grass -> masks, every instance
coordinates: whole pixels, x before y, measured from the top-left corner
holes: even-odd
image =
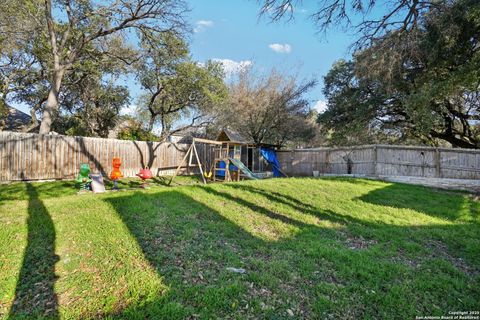
[[[328,179],[291,178],[223,184],[165,187],[160,180],[148,190],[135,190],[97,195],[76,195],[70,182],[32,184],[18,183],[0,187],[0,318],[126,318],[137,319],[152,318],[237,318],[330,318],[359,319],[392,318],[405,319],[423,315],[446,315],[450,311],[480,310],[480,203],[467,194],[445,192],[422,187],[357,179]],[[244,274],[228,271],[227,267],[244,268]],[[180,184],[189,184],[189,178],[182,178]],[[127,181],[124,188],[134,182]]]
[[[62,180],[64,181],[44,182],[36,182],[30,183],[16,182],[8,184],[0,184],[0,200],[4,201],[9,200],[28,200],[31,198],[32,194],[31,190],[34,190],[38,199],[45,199],[55,197],[61,197],[78,194],[78,186],[76,182],[72,180]],[[197,185],[202,183],[201,177],[195,176],[178,176],[172,181],[171,186],[173,187],[185,185]],[[141,184],[141,180],[137,178],[126,178],[118,181],[118,185],[121,191],[127,191],[138,190]],[[171,178],[166,176],[164,177],[157,177],[149,181],[149,185],[151,189],[159,189],[167,186]],[[107,179],[103,180],[107,191],[113,188],[113,182]]]

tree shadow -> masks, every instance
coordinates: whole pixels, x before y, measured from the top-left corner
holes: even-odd
[[[455,194],[426,187],[395,183],[396,184],[390,184],[382,188],[373,190],[368,193],[357,198],[357,200],[372,204],[397,208],[402,208],[409,209],[424,213],[433,217],[454,221],[459,219],[466,220],[477,219],[479,215],[478,206],[472,206],[467,198],[461,196],[461,194]]]
[[[152,168],[156,158],[157,158],[156,152],[158,148],[167,143],[165,142],[159,142],[145,141],[144,143],[146,144],[147,148],[148,155],[144,155],[144,153],[139,145],[137,141],[133,140],[135,141],[132,141],[140,156],[140,164],[143,169],[147,166],[150,168]],[[178,151],[186,152],[188,150],[180,148],[175,143],[171,143],[168,145],[172,146]]]
[[[327,209],[317,208],[309,204],[303,202],[288,195],[279,192],[258,188],[251,185],[243,184],[227,184],[226,187],[252,193],[258,195],[260,195],[269,201],[282,204],[301,213],[318,217],[320,219],[329,221],[335,223],[343,224],[350,223],[363,224],[367,226],[368,222],[357,219],[350,216],[342,215]]]
[[[271,210],[242,198],[234,196],[211,187],[195,186],[190,188],[194,194],[201,194],[209,199],[232,202],[240,207],[286,224],[298,227],[300,231],[296,237],[275,242],[265,240],[253,234],[208,205],[208,200],[200,202],[188,194],[175,189],[153,194],[139,193],[105,199],[115,210],[137,242],[149,263],[166,282],[170,289],[167,294],[145,303],[132,303],[123,310],[107,315],[113,319],[136,318],[197,318],[226,318],[234,312],[249,312],[240,310],[231,302],[249,294],[248,283],[257,277],[262,277],[262,267],[250,262],[260,260],[266,263],[270,260],[279,258],[286,246],[289,251],[304,250],[312,235],[321,234],[328,238],[333,236],[334,231],[307,224]],[[263,310],[258,306],[257,314],[267,318],[275,316],[276,310]],[[250,275],[240,275],[228,271],[226,267],[245,268]],[[297,258],[302,260],[302,254]]]
[[[271,291],[290,290],[290,298],[312,297],[308,304],[315,306],[316,289],[307,283],[318,281],[325,288],[331,288],[355,297],[352,308],[359,310],[358,317],[381,317],[381,312],[392,315],[399,308],[395,301],[400,290],[404,304],[415,297],[415,306],[430,311],[431,292],[420,294],[415,286],[420,286],[426,274],[430,274],[430,268],[443,272],[443,263],[451,264],[461,272],[480,272],[479,249],[471,239],[479,235],[478,224],[403,226],[363,220],[301,203],[296,199],[276,191],[272,195],[259,188],[241,184],[224,184],[223,187],[260,194],[266,200],[279,202],[303,213],[317,216],[335,222],[342,222],[345,228],[339,234],[337,230],[303,222],[285,212],[275,212],[258,202],[254,202],[240,192],[236,195],[222,190],[217,186],[191,187],[187,191],[175,189],[153,194],[140,193],[104,199],[110,203],[136,240],[150,264],[171,288],[166,295],[144,304],[135,303],[110,316],[117,318],[134,316],[138,318],[183,318],[198,314],[205,318],[225,317],[239,310],[231,304],[242,297],[251,305],[259,292],[248,288],[252,281]],[[274,241],[264,240],[237,221],[231,220],[214,208],[223,203],[232,205],[240,210],[247,209],[255,213],[298,228],[298,232]],[[351,249],[348,244],[349,231],[357,229],[356,236],[373,241],[366,247]],[[387,297],[382,306],[368,308],[372,290]],[[287,273],[296,273],[298,268],[313,268],[317,273],[302,274],[302,281],[294,280]],[[454,282],[445,279],[434,299],[441,304],[443,292]],[[241,276],[225,271],[226,267],[239,267],[247,269],[247,275]],[[449,298],[441,307],[468,306]],[[419,258],[424,267],[411,264],[412,255]],[[256,317],[268,317],[268,312],[256,309]],[[341,308],[331,304],[320,310]],[[460,257],[466,257],[470,267],[462,269],[466,264]],[[428,261],[444,261],[437,265],[428,265]],[[410,312],[409,305],[403,305],[402,312]],[[474,297],[478,292],[464,288]],[[218,201],[217,206],[210,206],[208,201]],[[465,296],[458,290],[457,298]],[[410,279],[403,286],[404,277]],[[283,271],[277,270],[279,265]]]
[[[240,207],[244,207],[249,209],[253,211],[264,215],[272,219],[278,220],[284,223],[294,225],[301,228],[307,227],[309,225],[304,223],[273,211],[259,205],[246,200],[243,198],[234,196],[228,193],[219,191],[208,187],[203,189],[208,193],[217,197],[221,199],[222,198],[231,201],[236,202]],[[231,187],[234,185],[229,185],[227,186]]]
[[[16,286],[14,300],[9,315],[9,319],[28,317],[47,317],[53,319],[59,318],[57,296],[54,290],[54,285],[57,278],[55,274],[55,264],[59,259],[55,252],[55,241],[56,235],[54,225],[48,211],[43,203],[38,197],[38,192],[32,184],[26,184],[27,191],[29,196],[27,226],[28,230],[27,245],[25,249],[21,268]]]
[[[318,211],[318,209],[311,205],[303,202],[290,196],[275,191],[258,188],[251,185],[245,184],[228,184],[227,187],[256,194],[259,194],[271,201],[275,201],[289,206],[297,210],[302,211],[307,210],[313,212]]]
[[[404,193],[412,195],[426,193],[427,207],[437,205],[443,200],[450,205],[445,206],[441,204],[443,210],[437,211],[433,209],[428,213],[435,217],[447,217],[458,216],[460,223],[452,225],[433,224],[427,225],[397,225],[382,221],[363,220],[348,214],[344,214],[324,208],[318,208],[280,192],[258,188],[248,184],[226,184],[225,187],[259,195],[269,202],[282,204],[300,213],[314,216],[322,220],[331,222],[341,227],[341,231],[337,233],[328,228],[307,224],[302,227],[297,221],[293,224],[303,228],[292,240],[286,239],[278,243],[291,242],[296,247],[301,248],[301,243],[311,245],[312,236],[316,237],[321,236],[324,240],[336,242],[350,248],[356,248],[370,245],[397,248],[400,252],[406,248],[417,247],[419,256],[424,249],[427,253],[427,257],[438,257],[451,263],[456,267],[468,273],[476,274],[480,273],[480,250],[467,239],[476,239],[480,236],[479,217],[478,212],[480,204],[476,201],[465,199],[457,194],[451,194],[441,191],[440,195],[437,190],[414,186],[413,191],[408,184]],[[249,207],[253,210],[258,206],[238,197],[216,191],[216,195]],[[268,215],[272,218],[281,217],[282,222],[289,223],[289,219],[280,214]],[[256,212],[264,214],[270,211],[264,208]],[[467,241],[459,240],[466,237]],[[456,199],[453,203],[450,198]],[[468,261],[469,266],[463,262]],[[445,201],[444,196],[449,196]],[[415,210],[420,211],[418,206]]]
[[[236,250],[235,245],[241,243],[242,251],[255,252],[256,248],[264,242],[239,227],[208,206],[177,190],[168,190],[163,192],[152,194],[138,192],[134,194],[121,197],[106,198],[138,243],[149,263],[166,282],[170,289],[167,294],[146,303],[132,304],[122,311],[108,315],[109,317],[121,319],[128,317],[141,318],[189,318],[200,309],[205,314],[213,317],[221,312],[226,315],[233,310],[231,300],[238,293],[235,283],[231,287],[221,283],[220,274],[233,280],[239,276],[224,270],[228,267],[243,267],[241,256]],[[206,305],[203,295],[208,295],[212,300]],[[136,214],[140,211],[148,214]],[[197,294],[190,295],[193,291]],[[134,201],[137,205],[131,205]]]
[[[71,180],[66,181],[44,182],[14,182],[0,186],[0,201],[23,200],[28,200],[32,198],[44,199],[56,197],[60,196],[73,195],[77,193],[76,182]]]
[[[92,162],[95,166],[95,168],[99,170],[102,175],[103,176],[107,176],[107,173],[105,169],[101,163],[94,154],[91,153],[87,150],[84,139],[83,137],[75,137],[75,139],[78,143],[79,144],[81,153],[87,156],[88,160]],[[66,144],[69,146],[70,148],[70,144]]]
[[[393,190],[388,187],[371,191],[360,199],[368,198],[372,193],[376,202],[369,202],[378,205],[394,204],[391,207],[400,208],[407,208],[433,216],[452,220],[461,219],[462,223],[454,226],[433,225],[429,226],[402,226],[394,225],[381,221],[362,220],[347,214],[343,214],[324,208],[317,208],[285,194],[275,191],[262,189],[246,184],[227,184],[226,187],[262,196],[266,200],[287,206],[298,212],[318,217],[320,219],[336,223],[345,227],[342,232],[348,242],[349,238],[354,239],[358,237],[362,239],[370,239],[377,243],[392,244],[391,239],[395,238],[397,243],[401,246],[416,243],[421,247],[429,247],[436,234],[441,234],[447,229],[449,236],[442,239],[453,250],[449,250],[464,256],[471,248],[462,247],[457,240],[464,236],[477,238],[480,233],[480,228],[476,222],[480,222],[479,218],[480,202],[466,199],[458,195],[436,190],[419,186],[404,185],[396,186]],[[415,202],[407,206],[399,206],[395,200],[400,189],[405,203],[419,195],[424,201],[423,203]],[[375,193],[380,192],[380,196]]]
[[[178,186],[197,184],[203,184],[203,181],[200,174],[193,174],[195,175],[182,176],[178,176],[170,182],[172,176],[167,175],[163,176],[156,176],[151,179],[150,180],[155,184],[161,186],[169,187]]]
[[[145,157],[143,153],[143,152],[139,146],[137,141],[134,140],[132,141],[140,156],[140,162],[141,168],[145,168],[147,162],[145,161]],[[148,163],[150,164],[149,167],[150,169],[151,165],[150,162],[153,163],[154,159],[149,160],[152,156],[151,153],[149,153],[149,158]],[[150,152],[150,149],[151,145],[148,145],[149,151]]]

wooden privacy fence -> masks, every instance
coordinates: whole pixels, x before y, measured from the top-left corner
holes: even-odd
[[[278,152],[278,157],[283,169],[287,174],[297,176],[311,176],[314,170],[322,174],[352,174],[374,176],[408,176],[434,178],[469,179],[480,179],[480,150],[436,148],[428,147],[381,145],[367,145],[355,147],[302,149]]]
[[[133,177],[143,166],[149,166],[155,175],[171,172],[179,165],[189,145],[183,144],[130,141],[123,140],[20,133],[0,132],[0,181],[66,179],[76,178],[81,163],[89,163],[93,173],[97,172],[107,176],[110,172],[112,157],[117,156],[122,159],[122,172],[127,177]],[[291,176],[311,176],[315,170],[322,174],[352,174],[374,176],[408,176],[433,178],[480,179],[480,150],[380,145],[361,146],[342,148],[321,148],[278,151],[278,157],[284,171]],[[212,150],[207,146],[198,143],[197,147],[201,163],[211,163]]]
[[[113,157],[118,156],[122,161],[121,172],[127,177],[133,177],[143,166],[149,166],[154,174],[159,175],[166,170],[171,170],[177,167],[184,156],[189,145],[183,144],[131,141],[111,139],[76,137],[57,135],[45,135],[8,132],[0,132],[0,181],[62,179],[72,179],[76,177],[81,163],[89,163],[93,173],[101,173],[107,177],[112,169],[111,163]],[[197,146],[202,163],[210,157],[206,149],[201,145]]]

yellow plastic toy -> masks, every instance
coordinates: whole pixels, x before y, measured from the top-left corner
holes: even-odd
[[[204,172],[204,176],[207,178],[211,178],[212,176],[212,171],[208,172]]]

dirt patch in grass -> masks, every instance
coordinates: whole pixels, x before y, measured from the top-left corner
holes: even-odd
[[[425,245],[429,253],[413,258],[407,257],[404,251],[400,249],[397,251],[397,255],[391,258],[392,262],[403,264],[415,269],[419,268],[426,264],[431,263],[430,259],[441,259],[447,261],[452,265],[458,270],[464,273],[469,276],[475,276],[479,274],[479,270],[476,269],[470,266],[464,259],[459,257],[455,257],[449,253],[448,248],[445,244],[440,241],[434,240],[429,240]]]
[[[468,275],[473,276],[478,274],[478,270],[477,270],[469,265],[467,263],[463,258],[453,256],[448,252],[448,248],[443,242],[435,240],[430,240],[432,241],[427,242],[426,246],[431,249],[431,253],[430,258],[440,258],[449,261],[454,267]]]
[[[361,250],[366,249],[378,243],[378,241],[373,239],[366,239],[360,236],[349,236],[351,237],[347,237],[346,242],[345,240],[346,245],[349,249],[356,250]]]
[[[397,264],[403,264],[415,269],[420,267],[422,266],[422,262],[420,259],[416,258],[411,258],[407,257],[406,253],[402,249],[398,249],[397,251],[397,255],[393,256],[391,259],[391,261]]]

